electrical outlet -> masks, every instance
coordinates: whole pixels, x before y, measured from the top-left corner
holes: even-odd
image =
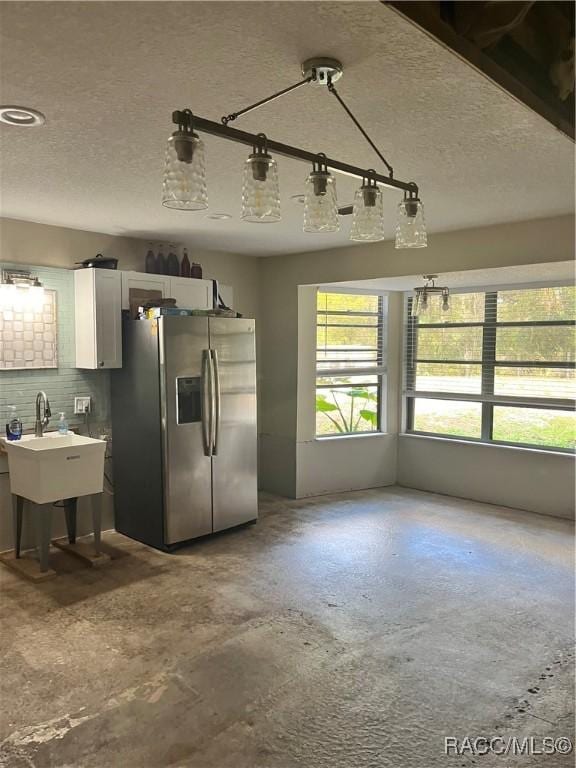
[[[83,397],[76,396],[74,399],[74,414],[83,414],[91,412],[91,396],[81,396]]]

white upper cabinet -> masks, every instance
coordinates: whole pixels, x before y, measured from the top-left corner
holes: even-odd
[[[130,310],[129,297],[130,289],[160,291],[163,299],[169,296],[170,276],[136,272],[134,271],[121,271],[122,292],[122,309]]]
[[[122,366],[121,301],[121,274],[114,270],[88,268],[78,270],[74,272],[75,294],[75,330],[76,368],[97,369],[117,368]]]
[[[162,298],[173,298],[180,309],[213,309],[213,281],[209,280],[94,268],[88,268],[74,271],[75,300],[76,367],[87,369],[102,369],[122,367],[122,310],[130,308],[129,298],[131,289],[159,292]],[[233,288],[220,284],[219,291],[225,304],[233,308]]]
[[[212,288],[213,284],[211,280],[177,277],[169,277],[169,291],[168,296],[175,299],[178,308],[185,309],[211,309],[213,305],[212,294]]]
[[[129,299],[130,289],[160,291],[162,298],[175,298],[178,308],[189,309],[212,309],[212,281],[201,279],[142,273],[131,271],[122,271],[122,309],[130,309]]]

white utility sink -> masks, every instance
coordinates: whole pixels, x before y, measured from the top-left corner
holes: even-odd
[[[42,438],[24,434],[19,441],[2,440],[8,456],[10,488],[12,494],[16,494],[39,504],[48,503],[64,499],[99,493],[103,491],[104,461],[106,442],[70,433],[65,435],[55,432],[48,432]]]

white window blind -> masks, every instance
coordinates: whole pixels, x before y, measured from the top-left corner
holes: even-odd
[[[318,291],[317,300],[316,402],[316,431],[319,436],[337,434],[377,431],[381,427],[380,408],[382,377],[385,371],[384,326],[384,310],[385,298],[379,295]]]
[[[431,298],[428,309],[416,318],[408,317],[407,328],[405,371],[405,392],[407,399],[408,429],[436,434],[451,434],[479,439],[567,448],[574,448],[574,411],[576,400],[575,356],[576,342],[575,288],[570,286],[456,294],[450,297],[450,309],[443,313],[440,299]]]

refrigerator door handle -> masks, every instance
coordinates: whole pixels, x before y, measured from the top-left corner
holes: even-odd
[[[213,411],[214,415],[213,420],[213,432],[212,455],[218,455],[218,450],[221,413],[221,394],[219,368],[218,354],[216,350],[211,350],[213,377],[214,381],[213,384],[214,406]]]
[[[204,455],[208,456],[212,456],[213,408],[213,385],[212,368],[210,351],[206,349],[202,351],[202,432]]]

